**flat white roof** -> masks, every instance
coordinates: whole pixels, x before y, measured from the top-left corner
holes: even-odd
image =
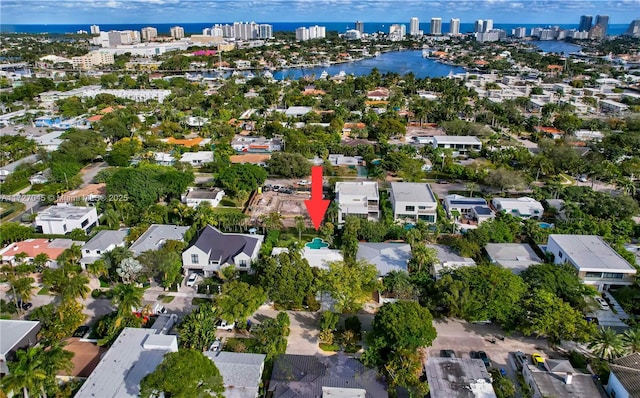
[[[83,218],[87,215],[92,212],[96,212],[95,207],[82,207],[78,206],[56,205],[57,206],[52,206],[45,210],[37,214],[37,220],[55,220],[59,219],[62,220],[66,219],[79,220]]]
[[[378,186],[377,182],[367,181],[360,181],[356,182],[337,182],[335,188],[336,193],[340,195],[361,196],[366,197],[369,199],[377,199],[379,196],[378,190]]]
[[[434,136],[434,143],[441,143],[446,144],[450,143],[455,144],[481,144],[481,141],[475,136],[445,136]]]
[[[608,272],[615,272],[631,274],[636,274],[636,269],[606,243],[601,237],[594,235],[551,234],[549,237],[549,242],[554,241],[569,258],[572,263],[581,271]]]
[[[422,202],[435,203],[436,200],[429,184],[423,183],[397,182],[391,182],[391,189],[395,202]]]
[[[116,341],[103,357],[100,362],[74,397],[79,398],[113,398],[138,397],[140,393],[140,382],[147,374],[152,373],[163,360],[166,353],[177,351],[177,336],[155,335],[156,329],[125,328],[118,337]]]

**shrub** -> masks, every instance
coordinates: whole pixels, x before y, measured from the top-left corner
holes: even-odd
[[[360,336],[361,332],[361,323],[358,317],[354,315],[346,319],[345,320],[345,329],[348,330],[352,331],[356,337]]]
[[[573,367],[579,369],[583,369],[587,367],[587,360],[585,356],[581,354],[576,351],[571,351],[569,354],[569,358],[568,358],[570,362]]]

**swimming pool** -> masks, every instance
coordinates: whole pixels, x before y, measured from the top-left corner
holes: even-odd
[[[553,228],[554,226],[554,224],[552,224],[544,222],[540,222],[539,225],[542,229],[546,229]]]
[[[329,244],[325,242],[320,238],[315,238],[310,242],[304,245],[311,249],[320,249],[325,248],[329,246]]]

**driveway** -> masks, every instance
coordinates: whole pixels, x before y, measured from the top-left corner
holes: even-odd
[[[286,352],[287,354],[308,355],[313,355],[318,352],[319,334],[319,314],[310,312],[288,311],[290,321],[290,333],[288,337],[288,342]],[[277,315],[279,311],[270,309],[260,308],[250,319],[252,323],[261,323],[268,319],[274,319]]]
[[[81,187],[84,187],[92,183],[92,182],[95,177],[100,171],[109,167],[106,162],[100,162],[94,163],[86,167],[81,170],[81,177],[83,182]]]

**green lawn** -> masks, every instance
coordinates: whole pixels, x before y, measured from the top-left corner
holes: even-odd
[[[40,295],[49,295],[49,288],[46,286],[45,286],[39,290],[37,294]]]
[[[340,347],[338,344],[331,344],[319,343],[319,347],[324,351],[330,352],[334,352],[339,351]]]
[[[210,298],[202,298],[196,297],[192,299],[192,305],[208,304],[213,302],[214,301]]]
[[[253,338],[229,338],[225,340],[223,349],[226,351],[237,352],[255,352],[256,347],[258,344],[257,340]]]
[[[171,303],[175,298],[175,296],[165,296],[161,298],[162,303]]]

